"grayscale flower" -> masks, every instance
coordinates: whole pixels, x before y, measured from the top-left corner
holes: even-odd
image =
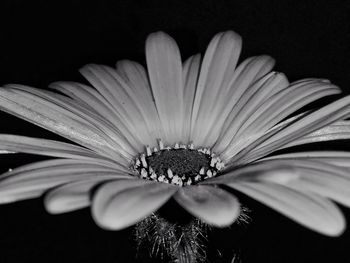
[[[241,37],[233,32],[218,33],[211,41],[204,56],[194,55],[182,63],[179,50],[174,40],[163,32],[150,34],[146,42],[147,72],[142,65],[128,60],[118,61],[115,68],[91,63],[80,70],[93,87],[73,82],[58,82],[51,85],[51,90],[43,90],[21,85],[10,84],[0,89],[0,109],[62,136],[73,143],[68,143],[46,139],[4,134],[0,135],[0,153],[26,153],[48,156],[56,158],[18,167],[0,176],[0,203],[6,203],[44,196],[45,208],[52,214],[64,213],[91,206],[92,217],[101,228],[119,230],[133,225],[155,212],[171,198],[191,214],[210,226],[223,227],[231,225],[240,215],[240,203],[234,195],[219,186],[226,185],[272,208],[304,226],[323,234],[333,236],[341,234],[346,226],[342,213],[333,201],[350,207],[350,153],[338,151],[314,151],[273,154],[278,150],[309,143],[350,138],[350,122],[345,120],[350,114],[350,95],[321,108],[296,114],[297,110],[323,97],[340,93],[338,87],[323,79],[304,79],[290,84],[284,74],[271,71],[275,61],[267,55],[252,57],[237,65],[241,47]]]

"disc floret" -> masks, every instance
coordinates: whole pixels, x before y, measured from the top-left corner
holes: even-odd
[[[215,177],[224,166],[223,162],[208,148],[195,148],[193,143],[185,144],[176,143],[173,147],[167,146],[160,140],[158,140],[158,148],[154,146],[153,150],[148,146],[146,146],[145,152],[140,154],[133,162],[132,169],[139,177],[143,179],[156,181],[164,183],[169,183],[180,186],[192,185],[209,178]]]

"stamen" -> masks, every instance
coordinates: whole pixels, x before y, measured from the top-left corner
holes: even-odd
[[[142,165],[143,165],[143,167],[147,168],[148,166],[147,162],[145,158],[145,154],[141,154],[141,157],[140,157]]]
[[[171,183],[177,185],[182,186],[183,184],[183,182],[181,178],[177,175],[173,176],[173,177],[171,181]]]
[[[180,144],[180,146],[179,147],[183,149],[187,149],[186,145],[184,144]]]
[[[141,171],[141,177],[143,178],[147,178],[148,176],[148,174],[145,168],[142,168]]]
[[[173,176],[173,174],[170,168],[168,168],[167,173],[169,178],[172,178]]]
[[[159,148],[161,150],[163,150],[164,149],[164,145],[162,141],[160,140],[158,140]]]
[[[143,179],[156,181],[164,183],[169,183],[180,186],[185,186],[195,184],[206,179],[216,176],[218,173],[224,166],[219,157],[208,148],[195,148],[192,142],[188,144],[175,143],[173,147],[163,145],[162,140],[158,140],[159,151],[155,146],[153,152],[149,146],[145,146],[145,153],[141,153],[139,157],[135,159],[132,169]]]
[[[210,165],[211,167],[215,167],[215,165],[217,161],[217,159],[215,157],[211,159]]]
[[[208,170],[207,173],[206,173],[209,178],[213,177],[211,176],[213,175],[211,170]]]
[[[152,154],[152,152],[149,146],[147,144],[146,149],[147,156],[151,156]]]

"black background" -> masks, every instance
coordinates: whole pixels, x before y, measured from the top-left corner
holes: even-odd
[[[166,31],[177,40],[184,59],[199,51],[203,53],[209,41],[218,31],[235,30],[243,37],[243,58],[260,54],[269,54],[277,60],[276,70],[283,72],[292,80],[308,77],[328,78],[343,89],[345,94],[350,94],[350,1],[153,1],[125,1],[115,0],[110,2],[92,1],[70,1],[66,3],[47,1],[13,1],[0,2],[0,84],[19,83],[44,88],[51,82],[61,80],[84,81],[76,69],[90,62],[112,65],[118,60],[128,58],[144,62],[144,40],[149,33],[159,30]],[[55,216],[47,215],[40,199],[0,206],[0,262],[148,262],[144,259],[135,259],[135,251],[130,229],[117,232],[109,232],[99,229],[93,222],[87,209],[73,213]],[[259,262],[349,262],[348,249],[350,242],[350,229],[338,238],[325,237],[304,228],[252,200],[240,197],[252,210],[252,223],[248,226],[215,231],[210,236],[209,248],[210,262],[222,262],[229,263],[235,251],[240,253],[244,263]],[[1,112],[0,132],[60,139],[56,136]],[[23,155],[2,156],[0,166],[2,171],[30,162],[41,159],[35,156]],[[336,143],[328,146],[349,149],[349,144]],[[345,214],[350,221],[350,210],[343,208]]]

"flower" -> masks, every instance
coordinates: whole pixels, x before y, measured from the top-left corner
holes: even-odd
[[[306,105],[323,97],[340,93],[338,87],[323,79],[304,79],[290,84],[284,74],[271,71],[275,61],[266,55],[248,58],[237,66],[241,45],[241,37],[232,31],[217,34],[210,43],[202,60],[200,55],[194,55],[182,63],[178,47],[171,37],[161,32],[151,34],[146,41],[146,55],[148,72],[138,63],[126,60],[117,62],[116,68],[93,64],[87,65],[80,70],[93,87],[73,82],[58,82],[50,85],[51,90],[43,90],[21,85],[10,84],[0,89],[0,109],[55,133],[73,142],[69,143],[52,140],[5,134],[0,135],[0,153],[28,153],[48,156],[56,158],[26,165],[6,172],[0,178],[0,203],[6,203],[38,197],[45,193],[44,201],[47,211],[54,214],[67,212],[91,206],[92,215],[97,224],[105,229],[118,230],[133,225],[154,212],[172,197],[187,211],[209,225],[224,227],[233,223],[240,214],[240,203],[234,195],[219,186],[225,185],[261,202],[301,224],[320,233],[333,236],[341,234],[345,227],[345,219],[333,201],[350,207],[350,186],[349,167],[350,153],[337,151],[313,151],[276,154],[277,150],[308,143],[350,138],[350,123],[344,119],[350,115],[350,95],[321,108],[292,115]]]

